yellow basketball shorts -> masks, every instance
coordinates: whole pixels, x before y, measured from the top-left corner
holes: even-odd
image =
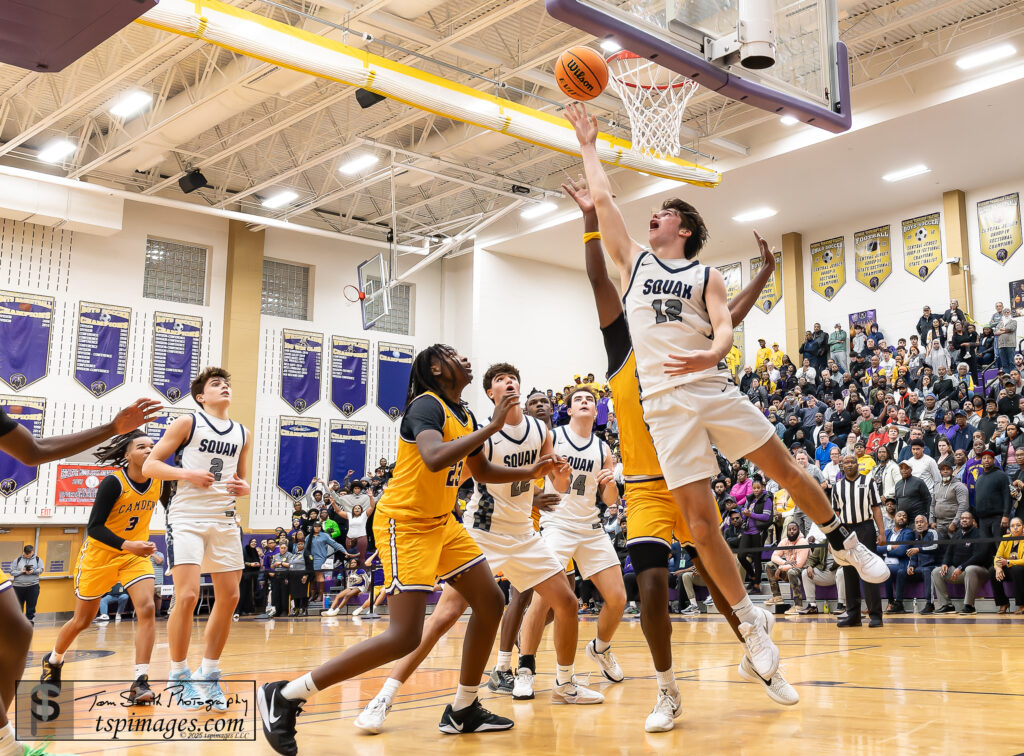
[[[124,552],[115,552],[102,546],[92,539],[88,537],[80,550],[75,569],[75,595],[82,600],[94,600],[102,597],[119,581],[125,589],[141,580],[155,578],[151,559]]]
[[[386,593],[391,594],[407,591],[432,591],[436,579],[449,581],[485,559],[480,547],[461,524],[450,513],[439,517],[396,520],[384,516],[380,511],[374,521],[374,536],[384,571],[384,586]]]
[[[0,592],[2,592],[13,587],[12,579],[10,575],[9,575],[0,568]]]
[[[643,482],[627,482],[625,486],[627,545],[646,542],[662,544],[670,547],[673,537],[683,545],[695,545],[688,526],[663,479],[657,479]]]

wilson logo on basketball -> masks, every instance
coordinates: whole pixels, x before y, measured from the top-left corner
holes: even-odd
[[[588,92],[593,90],[593,84],[589,81],[586,74],[575,60],[571,59],[566,62],[565,66],[567,70],[578,82],[581,86],[585,88]]]

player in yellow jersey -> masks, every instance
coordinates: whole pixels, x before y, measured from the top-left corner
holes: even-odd
[[[607,271],[593,202],[582,178],[561,187],[577,202],[584,214],[585,233],[592,234],[585,243],[586,270],[592,286],[609,363],[608,378],[615,404],[625,485],[627,544],[641,599],[641,623],[654,662],[659,689],[658,699],[644,726],[648,732],[670,731],[681,710],[681,701],[672,666],[671,636],[672,630],[668,609],[668,564],[673,536],[686,549],[716,604],[741,642],[738,618],[701,561],[688,526],[666,485],[652,440],[643,417],[635,359],[622,305]],[[766,254],[761,271],[728,306],[735,323],[744,319],[775,268],[774,255]],[[745,654],[740,670],[748,679],[760,679],[771,699],[786,706],[796,703],[799,697],[778,671],[767,680],[754,675]]]
[[[110,444],[98,450],[94,457],[102,464],[113,464],[119,468],[100,483],[88,522],[87,533],[75,566],[75,614],[60,628],[53,650],[43,658],[41,681],[60,688],[64,656],[77,636],[88,627],[95,617],[102,597],[117,583],[121,583],[131,598],[138,621],[136,636],[135,674],[127,698],[129,705],[151,703],[155,696],[148,683],[148,670],[155,638],[154,572],[151,558],[157,547],[149,538],[150,520],[158,502],[169,500],[168,486],[161,481],[144,477],[141,467],[154,448],[154,441],[142,431],[135,430],[112,440]]]
[[[449,346],[435,345],[420,352],[413,361],[406,407],[401,422],[397,458],[392,479],[377,505],[373,527],[389,598],[389,628],[383,633],[358,644],[296,680],[268,683],[260,687],[257,699],[265,737],[277,754],[297,754],[295,720],[307,698],[316,692],[412,653],[422,638],[427,593],[433,590],[435,578],[440,578],[461,594],[473,610],[465,635],[460,680],[454,702],[446,708],[438,728],[445,734],[456,734],[510,729],[514,722],[486,711],[479,703],[477,692],[504,609],[504,598],[478,545],[452,514],[464,464],[479,483],[508,483],[545,477],[558,466],[554,455],[541,457],[535,464],[524,467],[504,467],[490,463],[481,452],[484,442],[503,428],[507,413],[520,402],[518,393],[503,394],[494,407],[491,422],[480,428],[460,397],[473,378],[470,363]]]
[[[8,415],[4,408],[0,407],[0,452],[7,454],[26,465],[38,465],[83,452],[114,435],[126,433],[155,418],[160,408],[160,402],[147,399],[140,399],[119,412],[113,420],[100,426],[71,434],[48,438],[36,438],[30,431]],[[21,756],[35,750],[16,741],[14,729],[7,716],[7,712],[14,700],[15,687],[23,672],[32,636],[32,626],[22,613],[12,590],[10,577],[0,569],[0,625],[3,629],[3,641],[0,645],[0,756]]]

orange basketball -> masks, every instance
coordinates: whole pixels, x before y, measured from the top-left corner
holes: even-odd
[[[562,53],[555,66],[555,77],[560,90],[569,97],[578,101],[591,100],[602,92],[607,84],[609,75],[607,66],[603,58],[597,51],[585,46],[576,46]]]

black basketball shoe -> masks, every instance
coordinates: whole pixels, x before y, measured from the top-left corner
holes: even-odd
[[[439,723],[439,728],[442,733],[449,734],[463,734],[477,732],[508,730],[513,727],[514,722],[507,718],[496,715],[483,708],[477,698],[471,705],[458,711],[453,711],[451,703],[447,706]]]
[[[282,680],[262,685],[258,691],[257,702],[262,722],[263,732],[269,745],[275,752],[284,756],[296,756],[298,749],[295,739],[296,731],[296,717],[302,710],[303,701],[286,699],[280,692],[288,681]]]

